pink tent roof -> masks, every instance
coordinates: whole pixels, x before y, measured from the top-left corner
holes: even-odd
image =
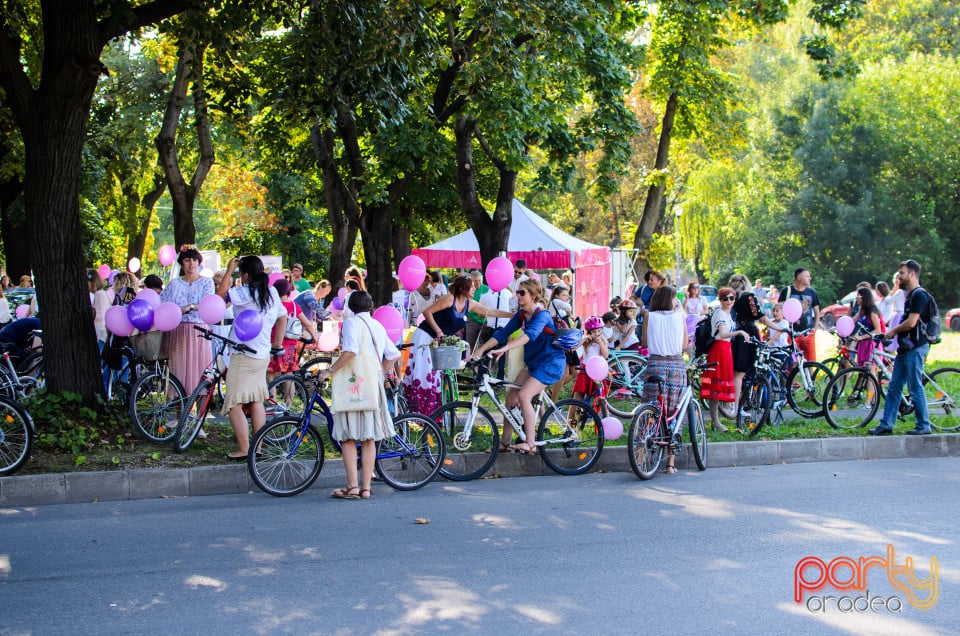
[[[512,205],[512,224],[508,246],[507,257],[512,261],[525,259],[528,267],[535,269],[558,269],[575,268],[575,253],[606,248],[584,241],[560,231],[514,198]],[[472,230],[467,231],[423,248],[414,249],[412,253],[422,258],[428,267],[479,269],[481,264],[478,242]]]

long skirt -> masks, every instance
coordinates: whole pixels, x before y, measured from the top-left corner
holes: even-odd
[[[237,405],[264,401],[268,396],[266,374],[269,358],[253,358],[244,354],[236,353],[231,357],[231,364],[226,377],[226,390],[223,407],[221,411],[221,415],[228,415],[231,408]]]
[[[393,437],[395,433],[391,416],[388,409],[388,402],[381,382],[380,389],[379,409],[372,411],[352,411],[334,412],[333,417],[334,423],[332,433],[332,437],[338,441],[351,440],[363,441],[368,440],[378,441],[382,439]]]
[[[211,349],[207,340],[203,339],[195,329],[196,323],[181,322],[173,331],[168,332],[167,349],[169,353],[169,364],[172,371],[189,395],[198,384],[204,371],[210,364],[212,357]]]
[[[664,392],[668,414],[672,414],[679,404],[682,391],[688,385],[686,367],[682,355],[670,356],[650,355],[644,374],[644,378],[656,375],[665,379]],[[643,386],[642,403],[656,402],[658,388],[656,384],[645,382]]]
[[[727,402],[736,402],[733,364],[730,340],[716,340],[707,353],[707,360],[711,363],[718,363],[718,365],[703,372],[701,383],[701,398]]]
[[[414,346],[410,349],[402,383],[405,397],[410,410],[428,415],[433,413],[440,405],[441,399],[441,382],[442,372],[434,370],[428,345],[433,341],[429,334],[420,329],[416,329],[411,340]]]

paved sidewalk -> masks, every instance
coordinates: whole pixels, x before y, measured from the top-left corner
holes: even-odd
[[[250,478],[245,463],[177,469],[152,469],[14,476],[0,478],[0,506],[28,506],[48,504],[245,493],[260,492]],[[711,468],[794,463],[922,457],[960,457],[960,435],[933,435],[921,437],[895,435],[884,437],[856,437],[771,441],[753,441],[713,443],[708,446],[708,464]],[[550,475],[554,474],[540,458],[509,453],[500,455],[488,476],[498,478]],[[630,471],[625,445],[605,448],[594,470],[605,472]],[[341,486],[345,478],[341,460],[326,459],[320,476],[313,487],[330,488]],[[688,445],[677,459],[678,469],[695,469],[691,452]]]

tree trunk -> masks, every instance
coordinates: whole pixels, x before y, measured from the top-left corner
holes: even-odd
[[[492,218],[482,205],[477,194],[472,151],[472,143],[475,132],[475,122],[465,115],[455,123],[458,192],[462,208],[478,241],[483,271],[491,260],[507,250],[512,220],[512,202],[515,192],[516,174],[494,160],[500,175],[500,179],[495,210]]]
[[[414,214],[413,209],[405,206],[398,210],[401,219],[401,224],[395,224],[392,229],[392,238],[391,242],[393,259],[392,268],[395,272],[398,270],[400,262],[412,253],[411,234],[410,229]]]
[[[154,180],[154,188],[141,198],[131,185],[125,193],[129,205],[132,218],[128,230],[128,238],[127,259],[135,257],[142,261],[147,237],[154,207],[166,188],[166,184],[163,174],[157,174]]]
[[[663,178],[658,178],[649,188],[641,219],[636,232],[633,246],[638,252],[638,263],[643,271],[650,269],[647,256],[649,244],[663,213],[665,184]],[[676,91],[668,97],[663,117],[654,170],[658,172],[665,170],[669,163],[669,150],[674,119],[678,103],[678,97]]]
[[[196,197],[215,159],[211,138],[203,72],[203,58],[207,43],[197,43],[195,35],[182,35],[179,42],[178,60],[174,83],[171,90],[160,133],[155,141],[158,151],[160,165],[163,169],[171,195],[174,230],[174,242],[178,249],[182,244],[196,244],[196,229],[193,216],[193,208]],[[194,109],[194,118],[199,144],[199,160],[190,183],[187,183],[182,172],[177,153],[177,130],[186,100],[187,87],[193,83]]]
[[[322,129],[318,123],[311,128],[311,137],[314,153],[321,171],[327,210],[333,241],[331,246],[329,280],[335,289],[342,285],[345,271],[349,267],[358,229],[356,225],[352,224],[344,211],[344,199],[345,193],[334,162],[335,135],[331,129]]]
[[[362,241],[367,268],[367,290],[373,298],[375,306],[383,305],[392,301],[392,290],[391,285],[393,264],[391,257],[391,241],[393,233],[390,216],[391,208],[387,207],[366,208],[360,218],[360,225],[362,236]]]

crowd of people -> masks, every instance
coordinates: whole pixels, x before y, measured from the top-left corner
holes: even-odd
[[[494,371],[501,379],[508,373],[518,387],[507,392],[506,406],[519,408],[527,441],[533,439],[537,415],[532,399],[549,387],[554,397],[572,383],[574,397],[592,396],[598,387],[583,371],[591,357],[609,357],[611,351],[636,350],[647,357],[647,372],[661,377],[668,411],[674,410],[687,383],[686,356],[692,354],[693,324],[708,320],[713,341],[706,355],[712,366],[703,373],[701,397],[708,402],[712,428],[724,433],[719,404],[736,403],[745,374],[752,371],[756,354],[755,338],[783,347],[793,338],[809,360],[816,360],[815,333],[820,324],[820,301],[807,268],[796,269],[793,282],[780,291],[736,273],[718,293],[718,306],[710,308],[696,280],[688,283],[679,294],[660,271],[647,271],[643,284],[613,299],[603,315],[576,316],[571,272],[552,272],[542,279],[521,260],[515,261],[512,281],[501,290],[492,290],[478,269],[447,278],[438,271],[427,271],[420,285],[408,293],[395,281],[391,304],[399,312],[413,346],[403,369],[402,389],[412,410],[429,414],[441,405],[441,374],[434,368],[428,345],[450,335],[464,339],[474,358],[490,352],[495,360]],[[338,361],[321,378],[330,377],[357,355],[374,355],[388,370],[401,355],[381,324],[370,317],[374,307],[359,267],[347,269],[343,291],[334,297],[327,279],[312,286],[299,262],[272,279],[257,256],[234,258],[211,278],[200,274],[204,256],[193,246],[183,246],[177,257],[180,273],[165,284],[156,274],[139,281],[127,272],[115,272],[108,284],[94,268],[87,271],[94,330],[102,348],[117,345],[104,320],[110,306],[130,304],[141,288],[156,289],[162,301],[174,302],[181,310],[180,325],[165,336],[171,369],[190,392],[211,362],[211,349],[191,327],[205,323],[198,309],[204,297],[217,293],[229,307],[219,328],[229,333],[233,317],[249,309],[261,316],[261,331],[247,343],[251,351],[231,355],[223,413],[228,417],[238,446],[230,459],[245,460],[249,450],[248,415],[255,433],[264,424],[268,377],[296,371],[304,342],[319,342],[319,323],[334,317],[343,320]],[[878,336],[897,337],[899,350],[889,391],[898,391],[905,383],[915,397],[918,435],[930,431],[919,382],[928,344],[917,328],[929,305],[929,294],[918,294],[920,265],[910,260],[902,262],[891,283],[859,284],[853,318],[859,326],[857,364],[869,361]],[[385,397],[381,409],[361,414],[338,414],[333,432],[338,440],[360,442],[361,468],[357,473],[353,443],[343,445],[348,482],[333,495],[342,498],[368,498],[375,441],[393,434]],[[0,303],[0,341],[21,344],[26,327],[40,328],[34,293],[29,314],[11,316],[6,302]],[[553,346],[557,330],[583,327],[583,342],[573,351]],[[873,435],[885,435],[891,431],[897,405],[890,401]],[[537,447],[529,442],[513,446],[510,428],[502,436],[503,449],[535,455]],[[790,299],[798,300],[803,311],[792,324],[784,318],[783,306]],[[656,387],[648,385],[642,399],[651,400]],[[666,471],[676,471],[671,453]],[[19,282],[30,287],[29,276]]]

